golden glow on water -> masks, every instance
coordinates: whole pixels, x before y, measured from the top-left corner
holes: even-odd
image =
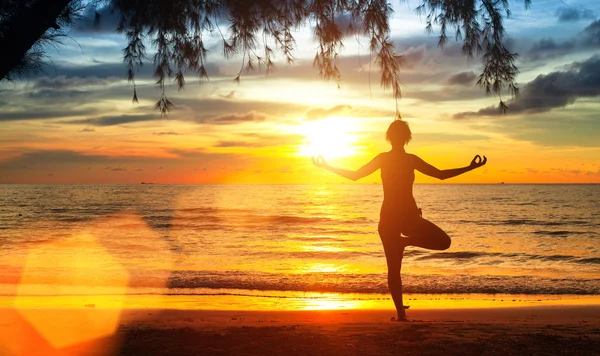
[[[173,267],[169,246],[136,214],[125,213],[103,218],[57,239],[40,239],[44,242],[30,246],[23,259],[19,282],[16,287],[6,289],[14,292],[14,296],[0,298],[0,308],[10,308],[11,323],[0,323],[0,345],[9,350],[10,354],[19,355],[39,354],[44,355],[62,354],[62,349],[75,347],[77,351],[69,351],[68,355],[87,355],[90,350],[77,346],[94,341],[94,354],[100,355],[112,345],[98,345],[98,340],[114,334],[118,328],[128,291],[135,279],[135,275],[128,270],[133,265],[138,273],[151,266],[162,273],[154,274],[150,281],[145,280],[146,284],[165,289],[168,276]],[[135,247],[126,258],[120,253],[134,242]],[[33,345],[29,345],[29,340],[37,340]],[[103,312],[97,312],[95,308],[101,308]]]
[[[308,245],[310,246],[303,245],[299,248],[304,251],[327,252],[339,252],[348,250],[338,247],[333,246],[330,244],[325,244],[323,245]]]
[[[332,263],[305,263],[303,264],[298,264],[296,268],[297,273],[307,273],[326,272],[324,273],[331,272],[342,272],[345,270],[345,266],[343,265]]]
[[[82,289],[82,285],[96,284],[96,286],[109,285],[118,292],[111,298],[111,312],[91,314],[89,310],[83,309],[66,310],[59,313],[51,309],[34,309],[36,304],[29,304],[30,300],[17,297],[14,301],[14,307],[27,322],[53,347],[59,349],[113,334],[119,325],[120,311],[129,280],[129,274],[98,242],[94,237],[88,234],[81,234],[71,238],[36,246],[29,251],[23,270],[20,284],[17,292],[18,296],[27,294],[26,290],[40,281],[36,271],[45,268],[51,268],[62,273],[55,277],[56,285],[49,286],[54,293],[71,294]],[[78,296],[79,303],[89,306],[97,304],[97,295]],[[75,253],[64,253],[75,246]]]

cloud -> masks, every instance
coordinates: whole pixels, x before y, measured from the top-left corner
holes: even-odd
[[[412,46],[402,52],[398,53],[402,57],[401,61],[403,69],[413,69],[422,62],[423,62],[426,56],[427,48],[427,44],[422,44],[418,46]]]
[[[153,113],[152,114],[134,115],[105,116],[96,118],[85,119],[77,120],[64,121],[61,123],[68,124],[83,124],[95,126],[112,126],[130,123],[155,120],[160,118],[160,116]]]
[[[596,46],[600,45],[600,19],[593,22],[584,29],[581,34],[583,38],[582,41],[583,45],[588,46]]]
[[[363,20],[359,18],[357,19],[353,18],[352,14],[348,13],[337,15],[334,18],[334,22],[339,28],[344,37],[347,37],[355,35],[360,35],[364,32],[362,29],[362,22],[356,22]],[[313,25],[312,32],[314,32],[315,28]]]
[[[97,155],[86,155],[79,152],[68,150],[42,150],[38,151],[33,151],[25,152],[19,156],[7,160],[0,163],[0,167],[21,167],[25,165],[31,166],[35,166],[39,164],[49,165],[59,163],[73,163],[77,164],[86,163],[105,162],[109,161],[112,157]]]
[[[334,21],[339,27],[344,35],[345,36],[359,35],[363,33],[362,28],[363,25],[360,18],[355,18],[350,14],[344,14],[335,16]]]
[[[85,128],[81,130],[78,131],[81,132],[95,132],[96,130],[92,128]]]
[[[232,113],[249,113],[253,111],[259,113],[272,117],[281,117],[297,113],[299,116],[309,106],[292,102],[274,101],[242,100],[229,100],[209,98],[182,98],[174,99],[177,109],[184,111],[188,110],[191,114],[198,113],[202,113],[202,115],[196,115],[193,121],[200,123],[208,123],[214,118],[228,115]]]
[[[600,55],[596,55],[583,62],[574,62],[567,71],[557,71],[544,75],[540,75],[523,87],[520,96],[508,102],[508,115],[540,113],[573,104],[579,98],[600,96]],[[480,116],[497,116],[503,114],[496,106],[482,109],[476,112],[464,112],[455,114],[453,119],[462,119]]]
[[[525,56],[528,60],[535,61],[545,59],[549,59],[571,54],[575,51],[582,51],[596,48],[600,43],[600,19],[592,22],[587,26],[573,38],[560,42],[558,42],[551,38],[545,38],[533,43],[532,47],[527,51]]]
[[[348,105],[338,105],[328,109],[316,108],[308,110],[305,115],[305,120],[316,120],[332,116],[341,114],[350,110],[352,110],[352,107]]]
[[[593,11],[589,9],[585,9],[581,8],[579,9],[572,7],[562,7],[556,10],[555,15],[560,22],[573,22],[578,21],[582,19],[594,19],[595,15]]]
[[[33,82],[33,89],[50,89],[61,90],[84,87],[97,86],[102,86],[116,82],[125,81],[125,79],[123,75],[118,76],[101,78],[95,77],[69,77],[62,75],[54,77],[48,77],[46,76],[37,78]]]
[[[0,121],[15,121],[28,120],[49,119],[69,117],[78,116],[82,116],[96,113],[99,109],[88,108],[90,109],[64,109],[42,108],[32,108],[26,111],[8,111],[0,112]]]
[[[544,59],[552,58],[564,55],[570,53],[577,46],[577,42],[574,40],[569,40],[559,43],[551,38],[544,38],[534,43],[531,48],[527,54],[527,58],[534,61]]]
[[[262,147],[269,146],[269,144],[260,142],[237,141],[230,141],[224,140],[226,141],[220,141],[214,146],[217,147],[227,148],[232,147]]]
[[[447,82],[451,85],[462,85],[467,86],[474,82],[474,81],[476,77],[475,73],[472,71],[467,71],[465,72],[461,72],[454,75],[449,78]]]
[[[187,150],[167,149],[167,153],[172,153],[172,157],[136,156],[121,156],[90,154],[83,152],[68,150],[33,150],[21,149],[19,154],[0,162],[0,170],[8,175],[0,175],[0,181],[7,181],[10,172],[15,177],[23,176],[23,170],[28,169],[33,171],[62,169],[87,167],[88,170],[94,168],[109,172],[124,172],[128,171],[141,172],[144,168],[130,169],[126,167],[139,167],[160,166],[160,170],[183,165],[188,167],[193,164],[200,164],[209,166],[217,162],[227,162],[234,164],[247,160],[246,156],[240,154],[208,152],[201,149]],[[36,177],[27,177],[34,179]]]
[[[46,99],[55,100],[60,99],[67,100],[76,98],[88,95],[88,92],[79,90],[61,90],[45,89],[34,91],[26,93],[27,98],[32,99]]]
[[[233,99],[237,96],[237,92],[235,90],[231,90],[228,94],[224,95],[225,94],[219,94],[219,97],[229,100]]]
[[[179,135],[178,133],[170,131],[171,132],[154,132],[151,134],[156,135],[162,136],[167,135]]]
[[[201,117],[194,120],[198,123],[202,124],[225,125],[238,124],[242,123],[255,122],[260,122],[264,121],[267,117],[267,115],[253,111],[243,114],[236,114],[224,115],[213,117]]]
[[[239,135],[248,138],[252,140],[222,140],[215,144],[215,147],[220,147],[224,148],[231,147],[252,147],[256,148],[261,147],[272,147],[290,145],[299,145],[306,136],[299,134],[270,134],[248,133],[246,134]]]
[[[417,140],[421,143],[457,142],[470,141],[483,141],[490,140],[489,136],[478,134],[465,134],[443,133],[435,133],[421,132],[423,133],[413,134],[415,140]]]
[[[96,8],[93,6],[87,6],[80,19],[79,17],[72,27],[75,33],[114,33],[118,26],[121,18],[121,14],[117,9],[113,9],[112,6],[105,6],[101,8]],[[96,11],[99,15],[99,23],[95,24]]]

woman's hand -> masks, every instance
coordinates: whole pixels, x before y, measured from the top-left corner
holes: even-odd
[[[322,168],[327,168],[328,166],[328,164],[322,156],[323,155],[320,155],[315,159],[314,155],[312,158],[312,161],[315,166]]]
[[[487,160],[486,156],[483,156],[483,160],[480,155],[476,155],[471,162],[469,166],[472,169],[478,168],[486,164]]]

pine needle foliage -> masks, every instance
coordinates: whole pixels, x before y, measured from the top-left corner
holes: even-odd
[[[127,45],[123,50],[123,59],[127,67],[127,78],[133,85],[133,101],[137,103],[136,70],[147,60],[152,60],[155,80],[161,93],[155,109],[166,115],[174,106],[165,93],[165,85],[172,81],[180,91],[186,87],[186,74],[193,74],[201,84],[209,80],[207,64],[207,37],[216,34],[220,37],[223,58],[241,58],[240,70],[232,80],[239,82],[245,72],[257,69],[269,73],[275,70],[274,57],[280,54],[288,65],[294,63],[296,46],[294,33],[304,26],[311,25],[317,44],[313,63],[323,79],[335,81],[340,86],[342,75],[339,66],[340,54],[344,46],[344,31],[338,19],[349,18],[360,27],[355,30],[368,41],[370,51],[380,71],[380,85],[391,92],[396,102],[396,111],[399,118],[398,101],[401,97],[401,81],[402,57],[395,52],[390,26],[393,10],[390,2],[385,0],[94,0],[85,4],[99,7],[108,6],[121,15],[118,31],[127,38]],[[454,32],[455,40],[462,43],[462,53],[468,57],[478,56],[482,59],[483,69],[477,82],[488,94],[500,97],[500,109],[507,110],[501,95],[505,89],[512,96],[518,95],[518,87],[515,80],[518,70],[515,64],[517,55],[506,48],[504,19],[510,16],[509,0],[420,0],[416,11],[425,18],[427,31],[440,30],[438,44],[441,48],[448,43],[448,33]],[[15,74],[39,68],[39,61],[45,57],[41,45],[44,41],[54,41],[59,34],[49,30],[23,57],[23,63],[13,69]],[[0,41],[19,7],[42,0],[0,0]],[[83,5],[80,0],[71,2],[62,14],[62,21],[71,22]],[[530,7],[530,0],[523,0],[525,7]]]

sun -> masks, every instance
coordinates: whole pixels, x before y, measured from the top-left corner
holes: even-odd
[[[357,148],[358,135],[353,132],[357,132],[356,122],[348,118],[332,116],[327,118],[311,121],[304,121],[303,125],[298,129],[299,133],[305,136],[305,138],[300,146],[298,154],[301,156],[316,156],[321,155],[327,159],[351,156],[357,153]]]

